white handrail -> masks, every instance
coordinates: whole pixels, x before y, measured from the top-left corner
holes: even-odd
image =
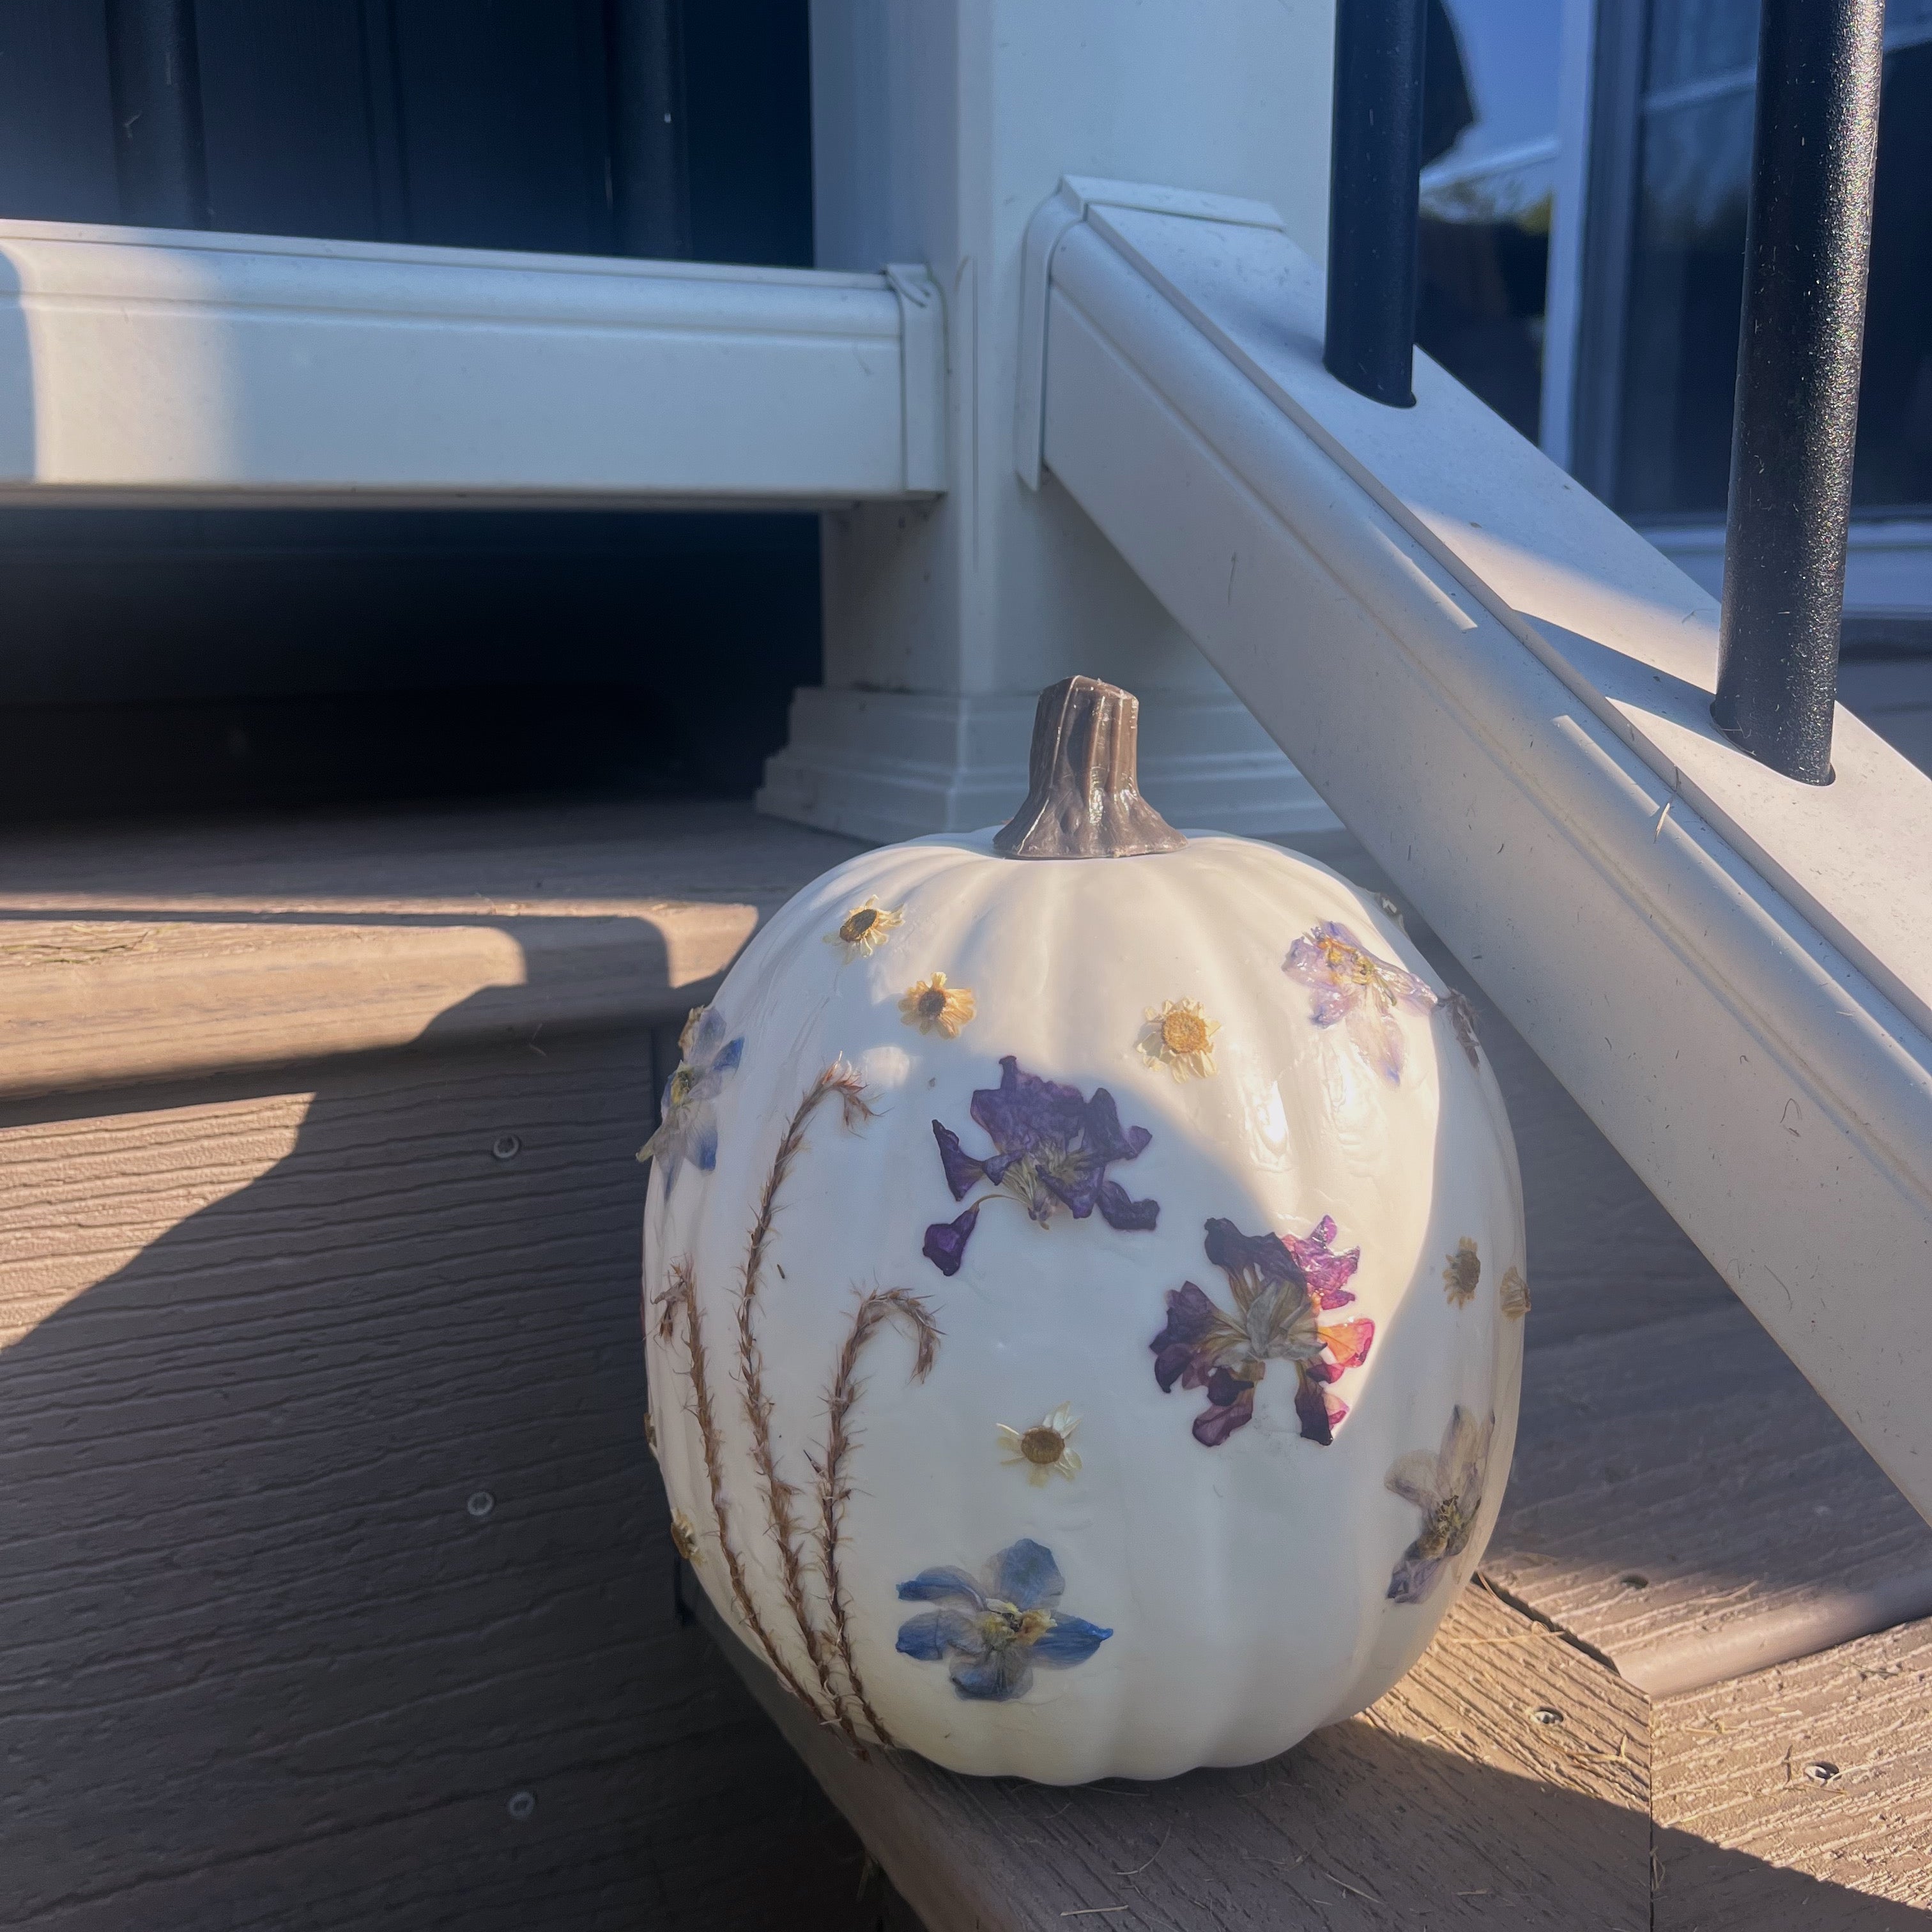
[[[866,275],[12,221],[0,223],[0,500],[356,503],[682,502],[800,506],[934,494],[944,489],[944,322],[940,291],[920,268]]]
[[[1932,783],[1841,711],[1832,787],[1799,787],[1733,751],[1708,723],[1717,614],[1712,600],[1423,357],[1413,411],[1384,410],[1348,393],[1322,370],[1319,272],[1279,232],[1252,221],[1155,211],[1084,183],[1080,220],[1052,205],[1040,430],[1046,464],[1084,508],[1922,1513],[1932,1514],[1932,1408],[1922,1398],[1932,1314]]]

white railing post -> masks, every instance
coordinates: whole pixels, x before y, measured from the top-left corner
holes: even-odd
[[[826,514],[824,538],[826,686],[797,694],[788,746],[770,763],[760,802],[767,812],[863,836],[890,837],[998,820],[1024,789],[1028,733],[1039,688],[1079,672],[1124,682],[1147,698],[1142,760],[1145,788],[1174,821],[1265,833],[1333,824],[1321,803],[1187,639],[1050,475],[1033,491],[1016,477],[1010,456],[1019,346],[1022,241],[1031,214],[1069,173],[1149,179],[1272,202],[1298,242],[1318,252],[1325,220],[1333,0],[1204,8],[1196,0],[813,0],[812,46],[818,262],[825,268],[923,261],[945,295],[948,338],[948,489],[932,503],[863,506]]]

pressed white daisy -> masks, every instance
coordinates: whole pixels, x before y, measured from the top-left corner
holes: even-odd
[[[947,1039],[956,1038],[964,1027],[976,1016],[976,997],[970,988],[948,986],[944,973],[935,971],[928,979],[910,987],[898,1003],[903,1021],[926,1034],[936,1030]]]
[[[837,929],[823,936],[826,943],[843,946],[848,959],[870,954],[881,943],[889,931],[904,922],[902,910],[879,908],[875,896],[870,896],[860,905],[850,910]]]
[[[1050,1474],[1058,1473],[1070,1480],[1081,1471],[1082,1459],[1070,1446],[1070,1439],[1078,1425],[1069,1403],[1063,1403],[1033,1426],[1022,1431],[1002,1424],[997,1426],[1002,1446],[1009,1452],[1001,1459],[1005,1466],[1026,1466],[1030,1482],[1035,1486],[1044,1486]]]
[[[1168,1000],[1160,1007],[1145,1010],[1145,1024],[1138,1044],[1142,1054],[1150,1066],[1166,1066],[1177,1082],[1211,1076],[1214,1070],[1212,1046],[1220,1024],[1207,1018],[1197,1000]]]

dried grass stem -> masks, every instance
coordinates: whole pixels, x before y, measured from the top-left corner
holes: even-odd
[[[862,1297],[836,1364],[827,1400],[827,1428],[824,1454],[819,1466],[819,1556],[839,1664],[863,1721],[880,1744],[891,1748],[894,1742],[870,1702],[856,1664],[849,1625],[847,1600],[838,1564],[840,1538],[850,1488],[847,1469],[854,1439],[850,1421],[863,1385],[858,1378],[859,1359],[879,1328],[892,1320],[903,1324],[916,1342],[913,1380],[922,1382],[932,1367],[940,1334],[925,1301],[906,1289],[874,1290]]]

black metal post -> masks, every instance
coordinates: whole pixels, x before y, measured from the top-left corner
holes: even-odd
[[[608,0],[607,22],[610,86],[614,213],[616,248],[622,254],[662,259],[688,259],[691,249],[680,0]]]
[[[1394,406],[1412,406],[1413,348],[1418,277],[1418,211],[1422,136],[1422,86],[1425,40],[1425,0],[1336,0],[1324,366],[1341,382],[1373,400]]]
[[[209,226],[194,0],[107,0],[106,16],[116,166],[122,214],[133,225],[202,229]]]
[[[1748,214],[1714,721],[1742,749],[1785,775],[1816,785],[1828,782],[1862,353],[1882,59],[1883,0],[1762,0],[1752,178]]]

